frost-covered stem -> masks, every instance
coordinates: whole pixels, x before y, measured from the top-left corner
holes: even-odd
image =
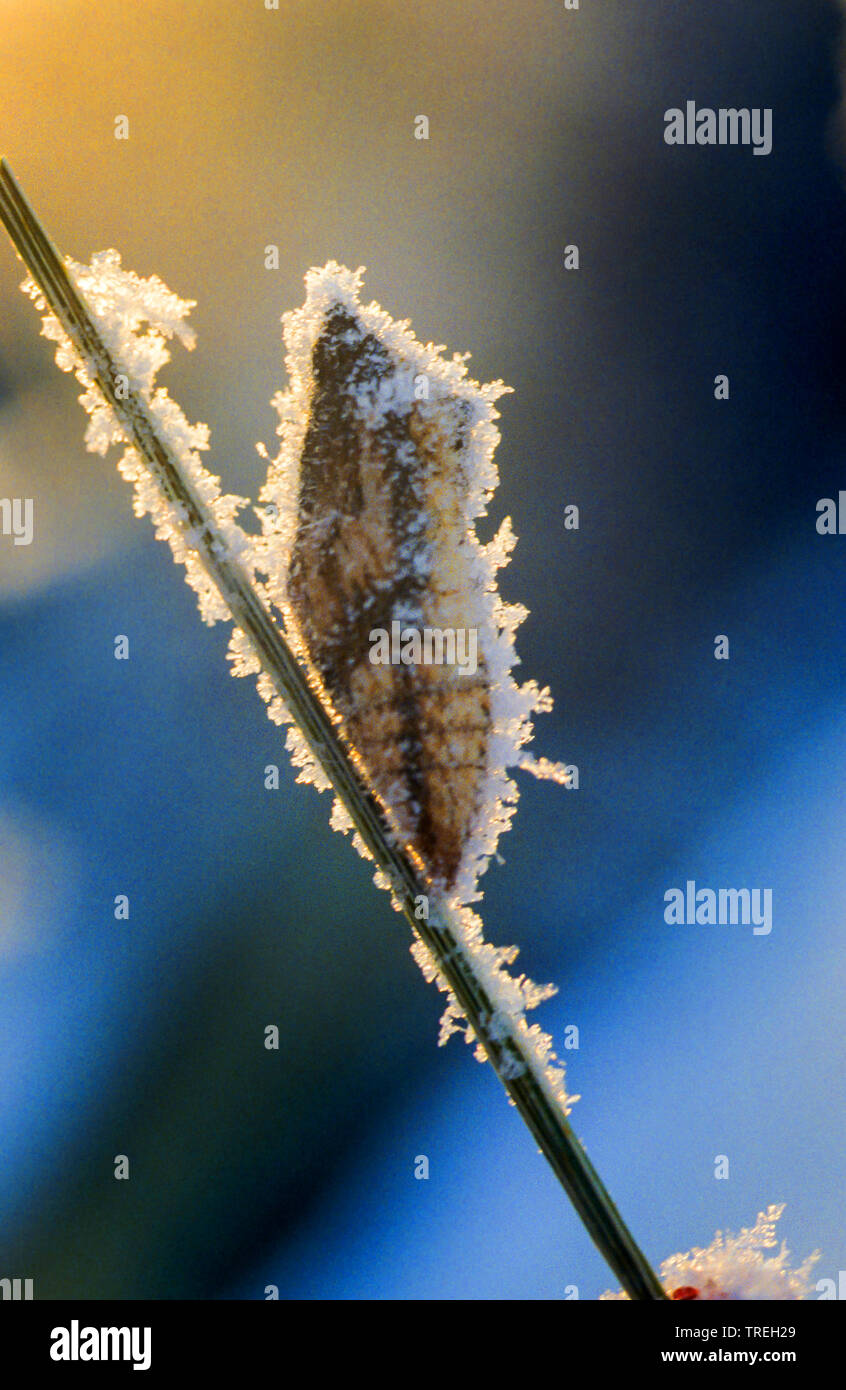
[[[179,518],[181,528],[249,642],[348,813],[372,857],[391,883],[392,891],[416,935],[423,941],[503,1084],[569,1196],[590,1235],[632,1299],[665,1299],[659,1280],[632,1237],[579,1142],[530,1049],[523,1045],[512,1024],[497,1013],[497,1028],[487,1027],[497,1011],[451,925],[448,910],[439,904],[416,860],[394,841],[381,806],[357,770],[337,728],[313,690],[279,626],[254,589],[248,574],[222,543],[212,512],[201,500],[160,431],[145,399],[131,387],[107,348],[63,262],[15,180],[6,161],[0,159],[0,216],[19,254],[125,432]],[[416,917],[415,908],[424,894],[432,903],[428,920]]]

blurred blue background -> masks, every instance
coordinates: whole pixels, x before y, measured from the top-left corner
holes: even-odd
[[[364,292],[450,351],[472,350],[473,375],[507,380],[493,525],[508,512],[521,539],[501,587],[532,610],[517,640],[526,673],[552,686],[557,707],[537,722],[536,752],[579,764],[578,792],[527,782],[516,821],[484,883],[487,936],[521,945],[521,968],[561,989],[535,1016],[558,1041],[576,1023],[581,1047],[565,1054],[575,1127],[637,1238],[656,1262],[786,1201],[781,1229],[797,1259],[820,1247],[819,1278],[846,1268],[843,997],[846,954],[846,538],[816,534],[816,501],[845,487],[846,213],[838,116],[840,15],[832,0],[717,0],[697,10],[665,0],[499,4],[285,3],[271,13],[255,0],[192,6],[5,4],[0,83],[5,153],[60,246],[79,259],[114,244],[128,266],[196,299],[197,352],[178,355],[160,377],[190,417],[212,425],[211,463],[228,489],[256,494],[264,473],[253,441],[274,439],[269,397],[283,383],[279,313],[301,303],[304,270],[331,257],[368,268]],[[328,830],[329,800],[297,785],[252,683],[227,676],[224,629],[202,627],[190,592],[110,463],[84,453],[76,383],[56,371],[9,246],[0,257],[0,495],[35,498],[34,545],[0,548],[0,1275],[36,1278],[36,1297],[262,1298],[269,1283],[285,1298],[561,1298],[569,1285],[591,1299],[614,1283],[492,1074],[458,1041],[435,1047],[442,1001],[410,960],[407,931],[346,841]],[[666,147],[662,112],[686,102],[773,108],[774,152]],[[773,929],[667,926],[663,893],[685,883],[773,888]],[[113,660],[114,634],[130,636],[130,661]],[[715,634],[730,636],[731,661],[713,660]],[[580,245],[580,271],[563,271],[566,244]],[[113,140],[116,114],[130,115],[130,140]],[[280,791],[263,789],[269,762],[281,765]],[[117,1153],[130,1156],[130,1181],[114,1181]],[[266,244],[279,244],[280,271],[264,270]],[[730,376],[730,401],[714,400],[716,374]],[[564,531],[564,506],[575,502],[582,528]],[[418,113],[430,116],[430,140],[412,138]],[[130,896],[130,920],[114,920],[117,893]],[[262,1046],[269,1023],[280,1027],[280,1051]],[[431,1176],[415,1181],[414,1157],[426,1154]],[[67,60],[98,51],[97,71]]]

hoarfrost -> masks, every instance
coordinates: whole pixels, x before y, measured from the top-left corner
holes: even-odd
[[[777,1254],[764,1254],[778,1245],[775,1228],[785,1209],[784,1204],[772,1204],[759,1214],[755,1226],[741,1229],[738,1235],[718,1233],[709,1247],[692,1249],[685,1253],[672,1256],[663,1262],[660,1272],[661,1282],[670,1297],[708,1301],[782,1301],[807,1299],[811,1292],[811,1274],[820,1252],[809,1255],[797,1269],[789,1266],[789,1251],[783,1241]],[[627,1293],[609,1291],[600,1296],[604,1300],[627,1300]]]
[[[220,480],[203,467],[199,453],[209,447],[209,429],[204,423],[192,425],[165,389],[155,387],[156,374],[171,357],[166,341],[176,337],[190,350],[196,339],[185,321],[195,302],[178,298],[155,275],[145,279],[123,269],[118,251],[109,250],[95,254],[87,267],[67,257],[65,265],[122,374],[147,403],[161,433],[214,518],[218,543],[236,555],[242,552],[247,538],[235,520],[236,512],[247,504],[247,499],[220,493]],[[132,446],[122,426],[59,322],[50,311],[42,319],[42,335],[56,343],[55,360],[63,371],[73,371],[84,390],[79,398],[90,417],[84,440],[89,451],[103,455],[113,443],[125,446],[117,468],[134,489],[133,509],[136,516],[150,515],[157,538],[167,541],[177,562],[185,566],[187,581],[195,591],[202,619],[209,625],[232,615],[203,566],[177,508],[164,497],[137,450]],[[39,288],[29,276],[21,286],[41,311],[47,307]]]

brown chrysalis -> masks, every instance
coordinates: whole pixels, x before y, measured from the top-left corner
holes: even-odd
[[[294,644],[330,703],[402,842],[415,854],[434,889],[465,903],[477,896],[476,881],[513,813],[517,792],[505,769],[520,764],[564,781],[564,770],[529,760],[521,748],[531,735],[531,712],[550,707],[549,695],[531,682],[518,688],[511,677],[514,631],[526,610],[501,603],[494,578],[514,543],[508,520],[490,545],[481,545],[474,530],[498,481],[492,454],[498,438],[493,401],[507,389],[499,382],[483,387],[467,377],[463,358],[445,359],[374,305],[360,305],[360,276],[332,263],[308,275],[306,305],[283,317],[291,388],[277,398],[283,443],[262,495],[273,512],[263,544],[269,591],[282,610]]]

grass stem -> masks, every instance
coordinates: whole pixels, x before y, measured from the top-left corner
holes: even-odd
[[[16,181],[6,160],[0,160],[0,217],[19,255],[133,444],[179,517],[205,568],[295,720],[379,868],[386,874],[414,932],[422,941],[456,997],[502,1083],[569,1196],[588,1233],[632,1299],[662,1299],[666,1296],[655,1274],[632,1237],[558,1103],[551,1096],[515,1029],[491,1039],[483,1026],[494,1010],[469,958],[451,929],[448,913],[435,904],[427,921],[415,916],[415,902],[429,891],[426,879],[409,853],[395,843],[381,805],[355,768],[340,731],[310,687],[306,673],[290,649],[282,630],[256,592],[246,571],[220,543],[212,515],[186,478],[173,451],[162,437],[146,400],[133,389],[116,394],[121,365],[114,361],[64,263]]]

